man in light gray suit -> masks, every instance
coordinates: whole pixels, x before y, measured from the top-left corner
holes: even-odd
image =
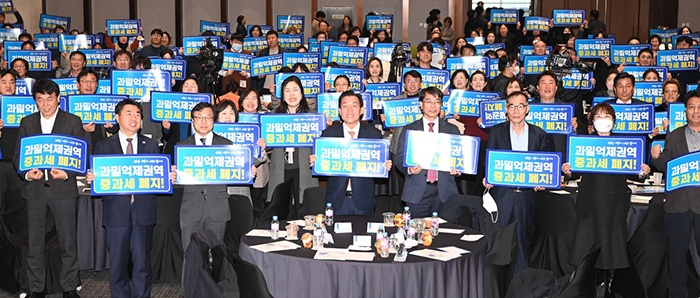
[[[224,239],[226,222],[230,220],[229,197],[226,185],[186,185],[184,190],[180,212],[180,221],[183,250],[186,251],[192,234],[199,229],[205,229],[213,231],[220,239]],[[195,133],[181,141],[176,145],[193,145],[200,146],[223,145],[231,145],[232,141],[213,133],[214,120],[216,117],[213,106],[209,103],[199,103],[192,108],[191,116]]]

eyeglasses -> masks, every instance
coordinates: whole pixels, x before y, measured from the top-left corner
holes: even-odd
[[[512,104],[508,104],[507,107],[507,109],[511,111],[517,109],[519,111],[521,111],[525,109],[528,105],[526,104],[517,104],[519,105]]]
[[[440,101],[424,101],[422,102],[426,105],[440,105],[443,103]]]
[[[211,116],[193,116],[192,118],[196,121],[205,122],[209,122],[213,121],[214,118]]]

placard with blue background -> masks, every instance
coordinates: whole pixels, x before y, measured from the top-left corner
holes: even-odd
[[[226,70],[243,71],[250,72],[251,62],[255,56],[247,54],[224,51],[223,61],[221,69]]]
[[[22,137],[18,149],[19,156],[18,163],[18,172],[20,173],[28,171],[32,169],[57,169],[85,174],[87,169],[88,144],[85,140],[71,136],[55,134],[44,134],[38,135]]]
[[[659,74],[659,80],[662,82],[666,81],[668,77],[668,68],[660,66],[629,66],[625,65],[624,71],[634,76],[635,78],[635,82],[643,82],[643,76],[644,72],[648,69],[652,69],[656,70]]]
[[[339,98],[342,93],[336,92],[326,93],[318,94],[317,101],[317,108],[318,112],[328,117],[333,121],[339,121]],[[360,93],[362,97],[363,103],[364,114],[361,120],[364,121],[372,120],[372,105],[371,103],[372,99],[370,93]]]
[[[36,34],[35,37],[35,41],[38,42],[43,42],[45,47],[48,49],[58,49],[59,39],[59,35],[61,34],[50,33],[52,34]]]
[[[347,44],[344,42],[333,41],[327,40],[329,41],[322,41],[320,42],[322,58],[326,60],[329,56],[330,48],[332,46],[344,46]]]
[[[371,94],[372,100],[372,107],[375,109],[382,109],[381,102],[393,99],[394,98],[401,94],[402,88],[401,83],[378,83],[376,84],[367,84],[365,87],[365,92]]]
[[[58,26],[62,26],[66,32],[70,32],[71,17],[57,16],[56,15],[40,14],[39,27],[49,29],[52,31]]]
[[[453,168],[464,174],[469,174],[473,175],[477,173],[479,150],[480,138],[476,137],[411,130],[407,130],[404,152],[406,153],[402,164],[407,167],[421,166],[424,169],[429,169],[450,172]]]
[[[210,31],[219,37],[223,38],[227,38],[230,33],[230,24],[228,23],[213,22],[211,21],[200,20],[200,28],[199,33],[203,33],[206,31]]]
[[[315,70],[319,70],[321,66],[321,53],[301,53],[295,52],[293,53],[283,53],[283,65],[292,68],[292,66],[298,63],[304,64],[308,69],[313,71]]]
[[[18,58],[23,59],[27,61],[29,66],[28,71],[51,71],[52,67],[51,52],[47,50],[22,50],[18,51],[7,51],[8,60],[7,61],[11,62]]]
[[[560,134],[569,134],[573,132],[572,121],[574,113],[574,108],[573,104],[533,104],[535,103],[529,105],[530,111],[526,117],[527,123],[535,125],[541,128],[547,133]]]
[[[85,50],[81,50],[85,55],[87,60],[86,61],[86,67],[104,67],[108,68],[113,66],[113,56],[114,50],[110,49],[87,49]]]
[[[337,76],[342,75],[346,75],[350,80],[350,89],[357,92],[363,92],[365,87],[363,82],[364,76],[364,70],[355,68],[329,67],[324,67],[319,71],[324,74],[325,82],[330,84],[331,89],[326,91],[334,91],[334,81]]]
[[[383,113],[385,116],[384,127],[387,128],[401,127],[421,119],[423,115],[420,108],[419,102],[417,96],[412,98],[402,99],[397,99],[385,101],[382,102],[383,106]]]
[[[90,35],[81,34],[77,35],[67,35],[63,34],[59,36],[59,50],[62,52],[70,52],[87,49],[92,49],[95,42],[94,40],[94,36]]]
[[[279,47],[284,48],[282,49],[292,50],[296,51],[297,48],[304,45],[304,35],[302,34],[279,34],[278,39]]]
[[[169,121],[173,123],[192,123],[191,112],[192,108],[197,104],[203,102],[212,103],[212,94],[202,93],[181,93],[161,92],[155,91],[151,93],[151,120],[154,122]]]
[[[673,159],[667,162],[667,167],[666,172],[667,176],[666,181],[666,190],[667,192],[686,187],[695,187],[700,186],[700,152],[696,151]]]
[[[668,131],[669,133],[678,128],[683,126],[687,124],[686,112],[685,103],[672,103],[668,105],[668,112],[669,124]]]
[[[637,82],[634,87],[634,93],[633,97],[642,101],[653,104],[655,107],[663,103],[663,89],[662,91],[663,82]]]
[[[499,69],[498,68],[498,59],[490,59],[489,62],[489,69],[488,74],[489,78],[493,78],[492,79],[496,77],[501,73]]]
[[[483,101],[479,102],[479,116],[482,120],[482,125],[485,127],[491,127],[506,121],[506,100],[492,100],[488,101]]]
[[[14,11],[13,0],[4,0],[0,1],[0,12],[4,13],[8,12],[12,12]]]
[[[305,17],[300,15],[277,15],[277,27],[280,32],[285,29],[287,29],[292,26],[296,27],[300,32],[304,32],[304,27]]]
[[[484,72],[484,73],[488,73],[489,62],[489,58],[484,56],[472,56],[470,57],[451,57],[446,59],[445,62],[446,70],[448,70],[451,76],[456,70],[460,69],[464,69],[470,76],[476,71],[480,70]]]
[[[1,109],[0,113],[4,122],[4,127],[15,128],[20,126],[21,119],[33,113],[38,111],[34,100],[32,96],[2,96],[2,100],[0,101]]]
[[[485,178],[487,184],[498,186],[530,188],[540,187],[557,189],[561,187],[561,153],[522,151],[511,151],[487,149],[486,156],[486,173]]]
[[[266,142],[268,148],[289,147],[312,147],[314,138],[319,137],[325,128],[325,116],[321,114],[262,114],[260,117],[260,124],[262,137]]]
[[[259,115],[261,114],[255,113],[246,113],[242,112],[238,114],[238,123],[240,123],[259,124]]]
[[[186,65],[186,60],[180,59],[164,59],[151,59],[152,69],[155,69],[169,72],[172,79],[177,80],[184,80],[187,68]]]
[[[391,30],[393,25],[394,15],[375,15],[371,16],[369,15],[364,18],[366,19],[365,26],[367,30],[372,30],[379,31],[388,29]]]
[[[571,73],[566,75],[562,78],[561,83],[564,89],[568,89],[570,90],[574,89],[587,90],[593,90],[594,86],[591,80],[593,77],[593,72],[589,72],[582,74],[578,69],[573,69]]]
[[[364,47],[333,46],[329,47],[328,62],[335,62],[341,66],[358,67],[358,65],[365,65],[366,61],[367,61],[368,49]]]
[[[673,28],[671,29],[650,29],[650,36],[653,35],[659,35],[661,39],[661,43],[666,44],[668,44],[672,42],[672,37],[678,35],[679,28]]]
[[[171,166],[169,155],[161,154],[141,154],[133,155],[116,154],[114,155],[92,155],[91,170],[95,174],[95,179],[92,183],[91,194],[95,196],[118,195],[147,194],[172,194],[173,187],[169,177]]]
[[[524,26],[527,31],[535,31],[548,32],[549,30],[549,24],[551,19],[546,17],[536,16],[532,16],[530,17],[526,17]]]
[[[77,83],[77,79],[75,78],[57,78],[55,79],[51,79],[59,86],[60,90],[60,94],[62,98],[68,95],[77,94],[78,92]]]
[[[615,39],[606,38],[604,39],[575,39],[575,45],[576,55],[580,58],[596,58],[609,57],[611,53],[611,46],[615,44]]]
[[[457,114],[461,116],[474,116],[478,117],[480,114],[479,106],[481,101],[488,101],[497,99],[501,96],[497,93],[469,91],[463,90],[451,90],[449,95],[445,95],[448,97],[447,112],[449,114]]]
[[[141,35],[141,24],[140,20],[106,20],[107,35],[111,37],[128,36],[128,37]]]
[[[318,138],[314,139],[313,153],[316,157],[316,161],[312,168],[312,175],[333,176],[344,176],[378,178],[388,178],[388,171],[385,166],[386,161],[390,159],[388,140],[380,139],[358,139],[336,138]]]
[[[651,133],[653,129],[654,113],[654,106],[650,104],[637,104],[633,105],[627,104],[611,104],[616,114],[615,126],[613,128],[613,133],[629,134]]]
[[[96,94],[111,94],[111,80],[107,79],[100,79],[102,80],[98,80],[98,86]]]
[[[375,43],[373,46],[373,57],[376,57],[382,61],[391,62],[392,54],[393,52],[394,44],[390,43]]]
[[[638,54],[640,50],[645,49],[651,49],[651,44],[626,45],[617,45],[613,44],[610,48],[611,57],[611,62],[617,64],[628,63],[626,64],[638,63]]]
[[[0,41],[17,41],[20,34],[24,32],[25,32],[25,30],[17,28],[0,28]]]
[[[219,49],[221,46],[221,39],[217,36],[191,36],[189,37],[183,37],[183,55],[188,56],[195,56],[199,55],[201,48],[206,45],[206,40],[210,39],[214,48]]]
[[[641,167],[644,162],[646,154],[646,140],[640,137],[590,136],[581,136],[573,135],[568,137],[567,148],[568,163],[570,163],[572,172],[581,172],[615,174],[637,174],[641,172]]]
[[[15,95],[26,96],[32,96],[32,87],[35,81],[34,79],[30,78],[17,78],[15,85]]]
[[[112,70],[111,75],[111,91],[115,94],[126,95],[135,100],[149,100],[150,91],[171,92],[171,80],[170,73],[166,71],[154,70],[143,71],[135,70]]]
[[[274,74],[278,72],[282,68],[283,64],[282,54],[276,54],[278,55],[273,55],[255,58],[251,59],[251,68],[253,76],[265,75]]]
[[[249,51],[253,53],[255,53],[260,52],[258,51],[267,47],[267,41],[265,36],[260,36],[262,37],[246,37],[244,38],[243,49]]]
[[[547,61],[548,56],[544,55],[527,55],[529,56],[524,56],[524,60],[523,65],[524,69],[524,74],[529,75],[538,75],[547,70],[548,70]]]
[[[118,103],[129,97],[122,95],[70,95],[68,98],[68,112],[81,118],[83,124],[94,122],[95,124],[102,125],[108,123],[116,124],[114,117],[115,117],[115,108]]]
[[[177,184],[186,185],[218,184],[223,185],[248,185],[253,183],[254,176],[252,172],[253,159],[250,148],[238,146],[183,146],[175,145],[175,157],[177,169]]]
[[[666,134],[666,130],[665,130],[663,125],[663,121],[668,119],[668,113],[667,111],[665,112],[655,112],[655,116],[654,125],[655,128],[658,128],[660,136],[662,134]]]
[[[586,13],[585,10],[553,10],[553,15],[552,19],[555,27],[577,27],[582,24],[585,20]]]
[[[260,127],[256,124],[232,123],[214,123],[213,132],[231,141],[234,145],[246,147],[250,148],[255,158],[262,158],[263,153],[261,148],[256,142],[261,138]]]
[[[494,24],[515,24],[519,22],[519,15],[518,10],[512,9],[492,9],[490,15],[490,22]]]
[[[275,96],[278,98],[282,98],[282,83],[288,78],[292,76],[296,76],[301,81],[305,97],[315,97],[320,94],[325,92],[325,84],[324,75],[321,73],[279,73],[275,75]]]
[[[421,74],[421,89],[425,89],[429,87],[435,87],[441,90],[445,90],[450,83],[450,72],[446,70],[415,68],[404,67],[403,70],[402,77],[409,71],[414,70]]]
[[[698,60],[698,49],[682,49],[680,50],[666,50],[657,52],[657,65],[667,67],[671,71],[696,70],[698,69],[697,58]]]
[[[23,42],[19,41],[4,41],[2,43],[4,47],[3,59],[6,61],[10,61],[8,56],[10,51],[22,51],[21,46]]]

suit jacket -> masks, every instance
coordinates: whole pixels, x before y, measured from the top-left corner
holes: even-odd
[[[25,181],[22,191],[22,197],[28,200],[37,199],[42,192],[42,187],[50,187],[51,190],[49,199],[76,199],[78,196],[78,192],[76,179],[77,173],[66,171],[69,179],[63,180],[51,179],[50,174],[47,180],[43,179],[31,181]],[[81,119],[76,116],[58,109],[54,125],[51,133],[67,135],[79,138],[86,140],[90,145],[90,139],[89,134],[84,131],[82,126]],[[20,141],[23,137],[42,134],[40,118],[40,112],[36,112],[22,119],[18,131],[18,136],[16,144],[16,148],[13,157],[13,162],[16,168],[19,169],[19,147]],[[27,171],[23,171],[19,173],[24,181]]]
[[[326,202],[331,202],[337,209],[341,208],[344,201],[348,182],[350,179],[352,188],[352,195],[353,201],[357,208],[365,210],[374,208],[374,199],[375,185],[374,178],[358,177],[344,177],[332,176],[327,179]],[[382,139],[382,135],[380,131],[369,125],[360,123],[359,132],[357,138],[372,139]],[[335,137],[344,138],[343,125],[334,125],[329,127],[322,132],[321,137]]]
[[[226,185],[188,185],[184,188],[180,214],[180,220],[184,222],[196,222],[202,220],[204,208],[207,208],[209,214],[212,219],[216,221],[226,221],[230,220],[229,198]],[[232,145],[231,141],[214,133],[212,143],[214,145]],[[191,135],[178,143],[178,145],[195,145],[195,139],[196,135]]]
[[[649,104],[649,103],[633,98],[631,98],[631,104]],[[617,98],[612,98],[614,99],[610,99],[603,102],[611,104],[616,104],[617,102]]]
[[[406,136],[407,130],[414,130],[423,131],[423,118],[405,126],[401,133],[398,142],[398,151],[393,161],[394,166],[403,173],[406,178],[402,196],[402,200],[411,203],[418,203],[423,196],[427,182],[427,175],[428,171],[424,169],[420,173],[413,175],[408,175],[408,168],[404,166],[405,146]],[[443,171],[438,171],[438,189],[439,197],[442,202],[446,202],[452,195],[458,194],[455,179],[449,172]],[[439,133],[445,133],[449,134],[460,135],[459,129],[454,125],[449,123],[443,119],[439,119],[438,130]]]
[[[129,219],[131,199],[131,195],[117,195],[113,196],[103,196],[103,224],[108,227],[123,227],[130,224]],[[156,220],[156,208],[155,195],[134,195],[134,202],[136,215],[138,222],[142,225],[154,225]],[[107,154],[124,154],[118,133],[108,138],[97,143],[94,150],[94,155]],[[138,135],[136,140],[137,144],[137,154],[161,154],[158,145],[154,140],[142,135]]]
[[[687,140],[685,134],[687,124],[674,130],[666,136],[664,149],[658,159],[651,159],[652,165],[664,173],[668,174],[667,167],[667,162],[675,158],[689,153]],[[665,211],[669,213],[682,213],[691,210],[696,214],[700,214],[700,193],[698,187],[687,187],[672,191],[666,194],[666,202],[664,206]]]

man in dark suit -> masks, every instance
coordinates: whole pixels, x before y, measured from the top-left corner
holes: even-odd
[[[635,90],[635,80],[634,76],[626,72],[622,72],[614,78],[614,93],[616,98],[604,101],[611,104],[647,104],[646,102],[633,98]]]
[[[440,90],[434,87],[430,87],[420,91],[419,98],[420,106],[423,114],[423,118],[405,126],[399,138],[398,151],[393,162],[406,178],[402,196],[402,199],[410,209],[413,217],[426,217],[439,210],[442,203],[446,202],[452,195],[458,194],[457,188],[454,176],[460,176],[460,172],[453,168],[450,172],[431,170],[424,170],[420,165],[408,168],[404,166],[406,134],[407,130],[414,130],[459,135],[460,133],[457,127],[438,117],[441,111],[443,94]]]
[[[258,57],[270,56],[271,55],[282,54],[285,50],[279,46],[279,36],[277,31],[273,30],[269,30],[266,34],[266,39],[268,47],[260,50],[257,54]],[[270,87],[274,82],[274,76],[260,75],[262,76],[252,77],[251,80],[251,84],[253,88],[261,94],[270,94]]]
[[[487,148],[492,149],[519,151],[546,151],[546,133],[540,127],[524,122],[529,110],[527,96],[521,92],[514,92],[507,97],[507,113],[508,121],[492,127],[489,133]],[[509,224],[512,219],[517,220],[516,235],[518,246],[517,250],[516,271],[528,268],[530,253],[530,244],[534,228],[533,218],[535,208],[534,193],[533,189],[526,189],[502,187],[493,187],[493,185],[485,184],[486,189],[491,189],[491,194],[496,202],[498,209],[498,225],[503,226]]]
[[[14,128],[4,127],[4,121],[0,119],[0,174],[0,197],[8,189],[20,187],[22,182],[12,162],[12,157],[14,153],[16,145],[18,130],[18,128]],[[7,69],[0,71],[0,95],[15,95],[16,89],[16,81],[18,74],[14,69]],[[2,210],[3,203],[0,199],[0,210]]]
[[[687,256],[689,248],[689,243],[692,229],[694,229],[696,242],[700,241],[700,187],[685,187],[667,193],[664,207],[666,214],[665,223],[668,251],[668,272],[669,280],[667,284],[669,292],[669,297],[688,297],[688,291],[686,285],[688,274]],[[661,146],[657,145],[651,150],[652,165],[668,174],[667,163],[668,161],[683,155],[700,150],[700,142],[698,138],[700,131],[700,91],[696,90],[688,93],[685,101],[687,125],[681,127],[674,130],[666,136],[665,147],[662,152]]]
[[[107,245],[109,252],[110,286],[112,297],[151,297],[151,254],[153,227],[156,219],[156,208],[155,195],[116,195],[103,197],[103,223],[106,229]],[[142,121],[142,108],[139,103],[131,99],[125,99],[115,106],[116,121],[120,124],[118,133],[100,142],[95,145],[94,154],[160,154],[158,144],[153,140],[142,135],[138,134]],[[96,175],[90,171],[87,175],[87,181],[92,182]],[[128,266],[131,259],[133,266],[130,275]]]
[[[334,205],[334,215],[371,215],[374,211],[374,195],[375,185],[374,178],[358,177],[347,177],[334,176],[328,177],[325,201]],[[346,91],[341,94],[339,98],[339,114],[343,125],[334,125],[329,127],[323,131],[321,137],[326,137],[376,139],[382,139],[382,135],[380,131],[369,125],[360,122],[364,114],[363,101],[360,95],[350,91]],[[385,166],[389,171],[391,169],[392,161],[387,159]],[[312,165],[316,160],[315,155],[311,155],[310,158]]]
[[[53,215],[60,245],[62,263],[60,281],[63,291],[63,297],[79,297],[76,291],[79,281],[79,271],[76,237],[76,213],[78,193],[76,178],[76,173],[68,172],[59,169],[41,170],[35,168],[28,171],[23,171],[19,173],[24,182],[22,196],[27,201],[28,227],[27,276],[30,293],[29,297],[44,297],[46,270],[45,246],[46,218],[49,211]],[[27,136],[42,134],[63,134],[83,139],[89,142],[89,137],[84,131],[79,117],[63,111],[58,108],[60,100],[60,87],[54,82],[47,79],[36,81],[32,91],[38,111],[22,119],[19,127],[17,145],[13,158],[14,165],[18,168],[20,144],[19,140]]]
[[[226,185],[187,185],[184,189],[180,213],[180,222],[183,251],[186,251],[192,234],[199,229],[212,230],[220,239],[224,239],[226,222],[230,220],[229,197]],[[193,145],[200,146],[223,145],[231,145],[232,141],[213,133],[214,120],[216,117],[213,106],[209,103],[197,103],[190,112],[195,133],[181,141],[176,145]]]

